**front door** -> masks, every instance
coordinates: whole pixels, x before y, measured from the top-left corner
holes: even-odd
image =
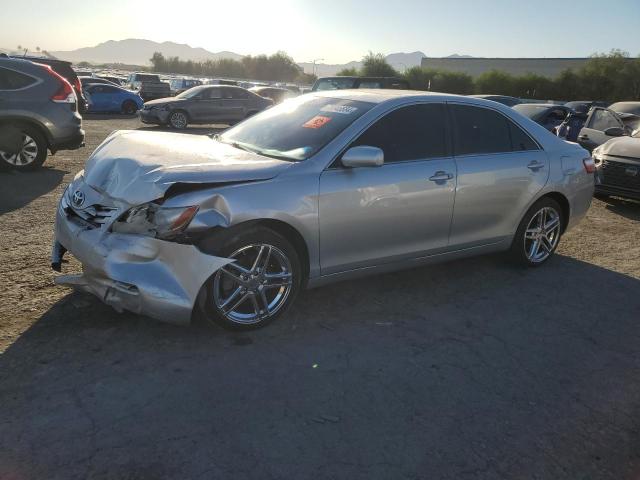
[[[525,131],[499,111],[482,107],[457,104],[449,104],[453,125],[454,152],[458,175],[455,204],[451,229],[450,248],[457,249],[495,243],[514,233],[522,215],[528,205],[545,184],[549,175],[549,162],[545,153]]]
[[[603,133],[609,128],[615,127],[624,128],[623,123],[615,113],[605,108],[596,107],[591,110],[583,128],[581,130],[578,136],[578,143],[590,152],[595,148],[613,138]]]
[[[198,123],[216,122],[220,120],[222,96],[221,95],[220,87],[211,87],[202,91],[197,97],[190,100],[189,113],[192,120]]]
[[[350,146],[367,145],[381,148],[384,153],[384,165],[377,167],[344,168],[339,159],[321,175],[319,206],[321,271],[324,275],[423,256],[445,249],[447,245],[454,199],[456,179],[455,162],[448,154],[444,108],[443,104],[429,103],[402,107],[387,114],[362,133]]]

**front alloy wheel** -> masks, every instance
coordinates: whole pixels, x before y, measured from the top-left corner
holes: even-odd
[[[185,113],[180,111],[170,113],[169,122],[170,126],[176,129],[183,129],[187,127],[188,121],[187,117]]]
[[[236,251],[229,257],[236,261],[217,271],[213,283],[213,296],[216,308],[231,322],[247,325],[258,323],[277,313],[285,303],[293,287],[293,282],[290,262],[282,251],[273,245],[263,244],[254,244],[242,248]]]
[[[231,263],[213,273],[205,285],[205,301],[201,305],[204,318],[229,329],[242,330],[258,328],[264,326],[283,314],[293,302],[302,284],[302,270],[298,253],[289,240],[271,229],[260,226],[250,226],[231,230],[205,240],[200,246],[202,251],[233,260]]]

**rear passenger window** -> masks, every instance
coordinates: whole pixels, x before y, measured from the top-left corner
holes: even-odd
[[[422,104],[403,107],[389,113],[366,130],[351,146],[365,145],[378,147],[383,150],[385,163],[389,163],[446,156],[444,104]]]
[[[509,127],[511,136],[512,150],[515,151],[519,151],[538,150],[539,148],[537,144],[533,141],[529,135],[525,132],[517,125],[513,122],[507,120]]]
[[[461,155],[512,152],[509,124],[504,116],[492,110],[474,106],[452,105],[450,106],[454,121],[454,155]]]
[[[0,68],[0,90],[15,90],[19,89],[24,88],[36,82],[34,78],[15,71],[3,68]]]

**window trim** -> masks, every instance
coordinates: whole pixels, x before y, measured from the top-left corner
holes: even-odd
[[[382,113],[376,117],[349,139],[345,146],[337,153],[322,171],[335,170],[345,170],[346,168],[339,163],[341,156],[350,148],[352,143],[374,124],[384,117],[401,108],[420,105],[440,105],[444,108],[445,130],[444,140],[445,146],[445,156],[420,159],[405,160],[396,162],[384,162],[380,169],[386,165],[409,163],[414,162],[423,162],[437,160],[449,159],[454,158],[453,153],[451,122],[448,106],[446,101],[419,101],[415,102],[398,105]]]
[[[455,134],[456,122],[452,111],[448,108],[450,118],[451,146],[451,150],[453,158],[461,158],[492,155],[515,154],[520,154],[528,152],[544,151],[544,149],[540,143],[521,125],[513,119],[499,110],[494,108],[470,103],[451,101],[446,101],[447,107],[450,105],[458,105],[479,108],[489,110],[499,114],[508,121],[512,122],[517,126],[531,139],[534,144],[538,146],[538,149],[534,150],[513,150],[513,145],[510,128],[508,128],[510,141],[512,144],[512,151],[494,152],[472,153],[456,155],[454,150],[455,146]]]
[[[17,92],[31,88],[37,86],[44,81],[42,79],[28,73],[5,66],[0,66],[0,68],[14,72],[23,75],[28,76],[35,81],[26,86],[22,87],[18,89],[4,89],[0,88],[0,92]]]

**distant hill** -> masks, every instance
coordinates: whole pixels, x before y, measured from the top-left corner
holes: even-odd
[[[423,52],[417,51],[416,52],[406,53],[403,52],[393,53],[386,56],[386,61],[397,70],[401,72],[412,67],[421,65],[422,58],[426,56]],[[315,71],[318,76],[333,76],[339,71],[348,68],[360,68],[363,64],[359,61],[353,61],[343,64],[332,64],[316,63],[315,67]],[[312,62],[299,62],[298,64],[308,73],[312,73],[314,67]]]
[[[160,52],[166,57],[178,56],[181,60],[203,61],[207,60],[230,59],[239,60],[243,56],[232,52],[225,51],[214,53],[202,48],[195,48],[188,45],[171,42],[164,42],[160,43],[142,39],[128,39],[116,41],[112,40],[101,43],[93,47],[87,47],[69,51],[53,51],[49,53],[57,58],[77,63],[83,61],[99,64],[108,63],[120,63],[138,65],[148,65],[154,52]]]

